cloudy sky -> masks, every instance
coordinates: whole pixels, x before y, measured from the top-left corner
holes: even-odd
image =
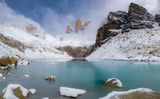
[[[1,9],[2,10],[0,11],[4,13],[0,13],[0,23],[2,20],[1,16],[2,18],[3,16],[3,23],[5,19],[6,18],[4,18],[6,14],[10,13],[10,16],[13,15],[13,17],[17,15],[17,14],[25,17],[35,21],[39,23],[47,32],[52,33],[60,33],[64,32],[64,29],[62,28],[65,28],[67,24],[74,22],[79,17],[85,20],[94,21],[92,22],[96,24],[100,23],[100,21],[104,20],[110,10],[111,11],[122,10],[127,11],[128,5],[132,2],[138,3],[139,4],[147,8],[150,12],[154,14],[156,13],[160,13],[159,10],[160,11],[158,7],[160,5],[159,2],[160,0],[0,0],[0,2],[6,4],[5,7],[1,3],[0,7]],[[11,13],[15,12],[12,15]],[[3,8],[4,11],[2,11]],[[6,12],[9,11],[11,12]]]

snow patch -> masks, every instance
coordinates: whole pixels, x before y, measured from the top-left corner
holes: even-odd
[[[118,96],[126,94],[129,94],[137,91],[140,92],[154,92],[150,89],[144,88],[139,88],[135,89],[132,89],[128,91],[121,91],[123,92],[114,91],[108,94],[107,96],[100,98],[98,99],[119,99],[119,97]]]
[[[62,96],[71,97],[75,97],[75,98],[79,96],[80,95],[82,95],[86,93],[86,91],[85,90],[72,88],[66,87],[60,87],[60,93]]]

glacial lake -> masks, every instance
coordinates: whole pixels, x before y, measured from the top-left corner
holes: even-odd
[[[59,91],[59,87],[68,87],[84,89],[88,92],[87,93],[77,98],[80,99],[97,99],[106,95],[110,92],[115,91],[125,91],[131,89],[140,88],[138,87],[148,88],[152,89],[156,91],[160,91],[160,63],[150,63],[130,61],[107,60],[87,61],[82,61],[78,60],[70,61],[57,61],[54,59],[40,59],[36,60],[29,60],[30,64],[26,66],[18,66],[15,68],[13,68],[8,71],[0,70],[0,74],[1,73],[6,77],[6,81],[1,78],[0,79],[0,91],[2,91],[7,85],[11,83],[14,84],[20,84],[26,88],[33,88],[37,90],[35,94],[28,98],[31,99],[40,99],[44,97],[48,97],[51,99],[68,99],[61,96],[60,95]],[[123,88],[119,89],[111,89],[104,86],[105,81],[109,78],[112,78],[110,77],[115,77],[121,80],[122,84],[123,84]],[[44,80],[45,76],[55,75],[56,76],[56,80],[51,82]],[[31,78],[27,78],[23,76],[27,74]],[[9,76],[7,72],[11,73]]]

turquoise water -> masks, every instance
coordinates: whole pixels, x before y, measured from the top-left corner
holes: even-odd
[[[49,59],[42,59],[40,60],[32,60],[30,61],[30,65],[26,66],[18,66],[17,68],[13,68],[9,71],[12,75],[7,75],[8,71],[4,71],[0,70],[0,73],[3,73],[7,78],[8,79],[4,80],[0,78],[0,90],[4,89],[9,83],[17,83],[27,88],[34,88],[37,90],[36,94],[30,97],[29,99],[40,99],[44,97],[48,97],[52,99],[62,99],[62,97],[60,97],[59,88],[59,87],[63,86],[84,89],[88,92],[84,95],[79,97],[78,99],[97,99],[104,96],[110,92],[115,90],[120,91],[122,91],[141,87],[150,88],[157,91],[160,91],[160,63],[154,64],[150,64],[141,62],[127,61],[102,60],[98,61],[74,61],[56,62],[55,60]],[[114,89],[106,88],[104,85],[105,80],[112,77],[116,77],[120,79],[123,85],[123,88],[119,89]],[[50,75],[55,75],[57,80],[50,82],[44,80],[44,76],[45,77]],[[25,78],[24,75],[26,74],[30,75],[30,78]]]

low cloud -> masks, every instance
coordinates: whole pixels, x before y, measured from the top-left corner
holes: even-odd
[[[97,30],[100,24],[104,21],[107,16],[108,12],[113,11],[121,10],[124,11],[128,11],[128,7],[131,2],[133,2],[141,5],[145,7],[150,12],[153,14],[160,13],[160,8],[158,7],[160,4],[159,5],[159,0],[117,0],[93,0],[91,4],[88,4],[88,6],[84,6],[84,2],[86,5],[88,1],[86,0],[87,1],[82,0],[82,1],[77,0],[77,2],[81,4],[76,10],[73,14],[73,12],[70,13],[68,10],[68,14],[60,14],[53,10],[53,9],[46,7],[43,6],[41,9],[43,13],[43,17],[41,21],[39,24],[31,19],[24,17],[24,16],[17,13],[6,5],[5,3],[0,2],[0,9],[2,9],[0,15],[0,23],[12,23],[25,24],[31,22],[35,24],[39,27],[40,27],[40,24],[44,29],[46,31],[49,33],[54,34],[61,34],[65,33],[66,29],[66,26],[69,24],[73,25],[76,19],[79,17],[83,20],[86,21],[91,21],[91,25],[92,24],[87,31],[90,36],[91,34],[95,36]],[[68,4],[67,2],[66,4]],[[74,5],[73,7],[75,7]]]

